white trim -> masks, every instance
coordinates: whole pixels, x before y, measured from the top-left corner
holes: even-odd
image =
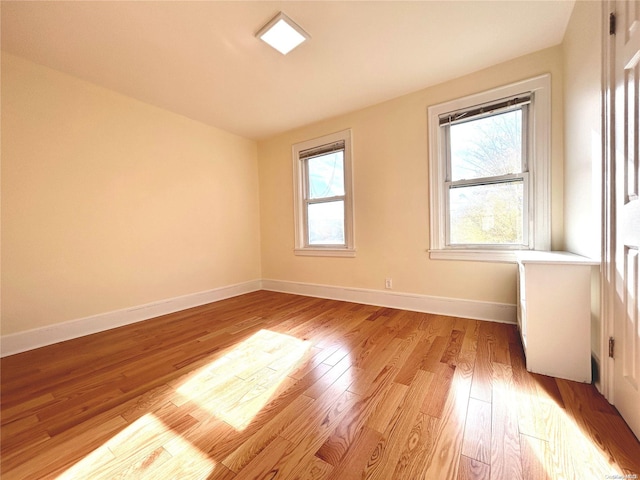
[[[491,321],[503,323],[516,324],[516,305],[499,303],[430,296],[359,288],[343,287],[277,280],[263,279],[262,286],[264,290],[359,303],[420,312]]]
[[[292,145],[294,193],[294,223],[295,243],[294,254],[312,256],[332,256],[355,257],[355,227],[353,189],[353,154],[351,128]],[[306,246],[306,218],[304,204],[305,178],[299,155],[302,151],[339,141],[344,141],[344,181],[345,193],[344,197],[345,207],[345,245],[331,246]]]
[[[602,138],[602,219],[601,248],[602,262],[600,272],[601,298],[600,306],[601,338],[600,353],[601,363],[599,364],[600,382],[596,385],[605,398],[611,403],[615,404],[614,393],[614,360],[608,356],[608,350],[609,338],[614,336],[614,306],[616,274],[615,265],[615,168],[614,164],[615,150],[615,36],[609,35],[609,14],[615,11],[615,1],[603,1],[602,6]]]
[[[295,255],[306,256],[321,256],[344,257],[356,257],[356,250],[343,248],[339,249],[325,248],[295,248],[294,251]]]
[[[7,356],[138,322],[263,289],[272,291],[366,304],[413,311],[513,324],[516,324],[516,305],[479,301],[375,290],[265,279],[256,280],[136,306],[8,335],[0,336],[0,357]]]
[[[530,175],[530,196],[533,200],[528,204],[529,218],[529,231],[533,233],[529,240],[529,248],[539,250],[549,250],[551,233],[550,218],[551,185],[550,180],[551,136],[551,79],[549,73],[540,76],[458,99],[428,107],[429,161],[430,185],[430,259],[463,259],[456,253],[448,254],[454,250],[462,249],[446,248],[446,222],[444,209],[447,199],[444,183],[446,179],[446,164],[443,153],[447,147],[442,139],[439,116],[445,113],[487,103],[526,92],[536,92],[530,112],[532,120],[528,127],[531,134],[529,143],[528,168]],[[503,261],[501,257],[490,250],[480,250],[474,245],[474,254],[464,256],[470,260]]]
[[[483,262],[506,263],[515,263],[517,250],[489,250],[463,249],[458,249],[429,250],[430,259],[447,260],[476,261]]]
[[[0,356],[2,357],[91,334],[150,319],[156,317],[240,295],[260,290],[261,286],[260,279],[246,282],[154,302],[142,305],[100,314],[21,332],[0,337]]]

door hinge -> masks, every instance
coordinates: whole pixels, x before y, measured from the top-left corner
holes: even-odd
[[[614,355],[615,341],[613,337],[610,337],[609,340],[609,358],[614,358]]]
[[[616,17],[615,13],[610,13],[609,20],[609,34],[611,35],[615,35],[616,33]]]

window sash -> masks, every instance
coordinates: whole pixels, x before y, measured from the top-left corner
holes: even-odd
[[[316,202],[309,202],[305,204],[305,212],[304,212],[306,220],[305,227],[305,247],[309,247],[313,248],[320,247],[346,247],[347,243],[346,218],[346,209],[345,211],[346,201],[344,198],[336,198],[336,200]],[[341,201],[343,205],[342,216],[343,220],[342,227],[342,233],[344,240],[343,242],[325,243],[311,243],[311,225],[308,218],[309,216],[309,207],[313,205],[320,205],[332,203],[337,203]]]
[[[300,160],[302,163],[302,168],[304,179],[304,190],[303,194],[305,203],[307,202],[326,201],[331,198],[346,197],[346,183],[345,160],[346,153],[344,147],[344,141],[342,148],[338,148],[322,152],[322,153],[302,158],[301,154]],[[335,196],[317,196],[312,198],[311,193],[309,165],[309,160],[332,153],[340,152],[340,150],[343,154],[342,172],[343,185],[345,185],[345,192],[343,195]]]
[[[326,197],[319,199],[305,199],[304,202],[303,212],[304,224],[304,248],[313,247],[347,247],[347,242],[346,229],[347,215],[346,208],[347,206],[346,195],[340,196]],[[344,243],[310,243],[310,231],[311,229],[309,221],[309,206],[319,204],[338,202],[339,201],[343,201],[343,222],[342,226],[344,234]]]
[[[512,174],[472,180],[463,180],[455,182],[445,182],[445,199],[444,199],[446,211],[445,216],[445,242],[446,248],[453,249],[475,249],[479,248],[493,250],[520,250],[524,248],[529,248],[530,238],[529,234],[530,230],[529,226],[531,217],[530,212],[529,192],[530,188],[529,181],[530,178],[528,172],[518,174]],[[521,244],[515,243],[451,243],[451,219],[450,190],[453,188],[459,188],[497,184],[514,182],[521,181],[523,185],[523,201],[522,210],[523,214],[522,223],[522,237],[523,241]]]
[[[304,180],[303,205],[303,212],[304,248],[329,247],[329,248],[342,247],[347,247],[348,242],[347,237],[347,209],[346,186],[345,187],[345,194],[322,197],[318,197],[310,198],[310,190],[309,160],[321,156],[342,151],[343,153],[343,165],[342,172],[343,180],[346,184],[345,166],[344,159],[346,154],[345,149],[345,142],[341,140],[333,143],[306,150],[300,152],[299,159],[302,165],[302,169]],[[344,243],[311,243],[310,239],[309,206],[313,204],[331,203],[332,202],[343,201],[343,225]]]
[[[530,143],[529,114],[529,105],[531,101],[531,93],[496,102],[483,106],[475,106],[471,108],[445,114],[439,116],[442,136],[444,140],[442,147],[445,160],[444,199],[445,210],[444,241],[445,248],[454,249],[516,249],[529,248],[531,243],[529,223],[531,216],[529,201],[529,147]],[[455,188],[478,186],[511,182],[521,180],[523,184],[523,203],[522,207],[523,215],[522,221],[523,235],[521,244],[503,243],[451,243],[452,218],[450,200],[450,189]],[[493,176],[477,177],[452,181],[452,163],[450,127],[457,124],[469,122],[515,110],[522,109],[521,136],[521,156],[520,160],[521,172]]]
[[[346,228],[347,214],[346,210],[347,206],[346,195],[334,195],[327,197],[317,197],[311,198],[311,189],[309,171],[309,160],[336,152],[342,152],[342,159],[345,155],[344,146],[344,140],[331,144],[323,145],[300,152],[300,160],[302,163],[302,169],[304,177],[304,206],[303,210],[304,224],[304,244],[305,248],[314,247],[346,247],[347,243]],[[342,230],[344,237],[344,243],[311,243],[311,226],[309,223],[309,205],[324,203],[338,202],[342,200],[342,206],[343,210],[342,215]],[[344,167],[342,172],[343,182],[346,182]]]
[[[509,172],[512,174],[517,174],[529,171],[529,147],[530,143],[529,136],[530,132],[529,127],[529,103],[526,104],[520,104],[515,107],[498,111],[493,111],[485,115],[477,115],[472,118],[467,118],[463,121],[453,123],[449,122],[441,125],[442,132],[444,140],[443,145],[443,152],[446,163],[445,168],[445,181],[451,181],[452,175],[452,163],[450,127],[456,124],[469,122],[490,116],[502,114],[508,111],[522,109],[521,120],[521,172]],[[474,177],[469,180],[481,180],[488,177]]]
[[[325,155],[327,154],[345,150],[345,140],[339,140],[341,141],[334,142],[316,147],[300,151],[299,154],[299,160],[305,160],[316,157]]]
[[[488,177],[482,177],[471,179],[467,179],[455,181],[445,181],[444,184],[447,189],[467,186],[476,186],[503,183],[524,179],[528,172],[521,172],[523,173],[501,175]]]
[[[493,115],[495,115],[519,108],[522,106],[530,104],[532,99],[532,93],[527,93],[481,105],[477,105],[470,108],[462,109],[439,115],[439,126],[453,125],[470,121]]]

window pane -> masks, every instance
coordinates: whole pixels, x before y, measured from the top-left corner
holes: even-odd
[[[451,245],[460,244],[523,244],[523,217],[524,213],[523,202],[523,180],[513,182],[453,188],[449,189],[450,211],[450,241]]]
[[[335,201],[322,203],[308,204],[308,239],[309,245],[345,245],[344,222],[344,201]]]
[[[451,181],[503,175],[522,172],[522,109],[511,111],[450,126],[451,160]]]
[[[311,158],[307,160],[307,166],[309,186],[309,198],[313,199],[337,196],[341,196],[345,194],[344,183],[343,151],[339,151]]]

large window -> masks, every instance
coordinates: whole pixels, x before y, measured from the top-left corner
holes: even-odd
[[[296,253],[304,255],[320,255],[353,256],[355,252],[354,247],[351,166],[351,140],[350,129],[338,133],[293,145],[293,153],[295,184],[295,200]]]
[[[549,75],[540,77],[429,108],[430,137],[431,223],[431,258],[486,260],[511,260],[513,250],[533,249],[548,250],[550,245],[549,198],[549,134],[550,130]]]

